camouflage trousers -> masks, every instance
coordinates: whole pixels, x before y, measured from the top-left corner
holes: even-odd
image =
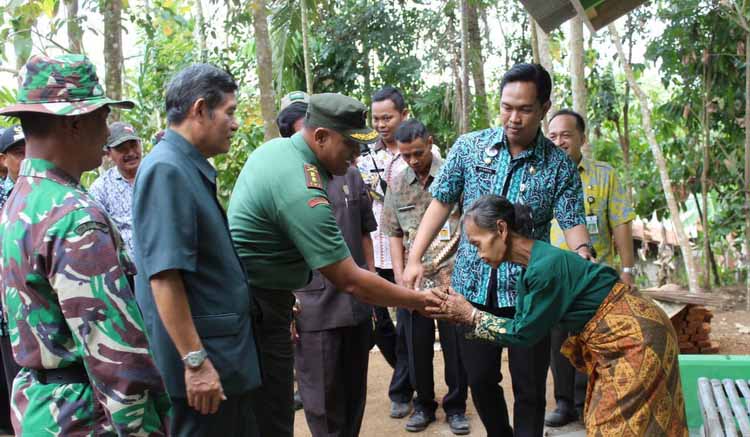
[[[14,380],[11,404],[12,422],[16,436],[26,437],[71,436],[79,437],[86,436],[117,436],[123,434],[115,430],[110,419],[95,396],[91,385],[86,383],[75,383],[61,384],[53,383],[43,384],[37,381],[28,369],[22,368]],[[142,424],[131,424],[135,429],[141,428],[148,436],[152,433],[162,435],[162,417],[157,410],[163,406],[150,402],[145,404],[132,404],[118,411],[115,423],[128,423],[127,416],[142,417]],[[133,413],[144,408],[152,409],[142,415]],[[169,399],[165,396],[166,409],[169,409]]]

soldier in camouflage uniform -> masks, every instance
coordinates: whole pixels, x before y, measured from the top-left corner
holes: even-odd
[[[65,436],[166,435],[170,402],[160,375],[154,363],[129,279],[135,272],[117,230],[106,214],[79,183],[81,173],[99,166],[107,133],[106,120],[110,106],[132,108],[133,102],[109,100],[104,94],[92,65],[83,55],[65,55],[55,59],[36,56],[29,59],[25,80],[18,93],[18,103],[0,110],[0,115],[19,117],[27,138],[27,157],[22,163],[19,177],[0,217],[0,268],[2,299],[7,320],[15,359],[23,368],[14,380],[12,405],[15,433],[24,436]]]

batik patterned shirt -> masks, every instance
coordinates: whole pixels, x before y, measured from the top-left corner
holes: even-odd
[[[635,214],[624,188],[617,178],[615,170],[608,163],[583,158],[578,166],[579,173],[582,180],[587,229],[597,255],[597,260],[615,268],[615,246],[613,236],[613,232],[616,227],[634,220]],[[551,243],[557,247],[568,250],[564,235],[557,222],[553,220],[551,235]]]
[[[15,360],[23,368],[15,379],[12,401],[13,423],[17,435],[39,435],[62,436],[167,435],[169,399],[160,375],[155,365],[144,330],[144,323],[128,279],[136,271],[124,250],[119,234],[107,215],[76,180],[49,162],[41,159],[27,159],[22,162],[19,178],[0,216],[0,290]],[[31,370],[56,369],[83,365],[90,383],[44,384],[37,381]]]
[[[125,243],[125,247],[130,258],[134,260],[132,206],[133,184],[125,179],[120,173],[116,167],[111,167],[95,180],[89,189],[89,192],[94,199],[99,202],[115,224],[121,235]]]
[[[444,203],[457,203],[463,194],[464,210],[468,209],[479,197],[486,194],[505,195],[511,202],[527,204],[531,209],[534,223],[533,238],[549,242],[550,223],[554,215],[564,230],[584,224],[583,199],[580,179],[574,163],[559,149],[539,131],[535,140],[526,150],[512,157],[502,128],[491,128],[462,135],[453,146],[439,174],[430,189],[434,198]],[[460,241],[452,278],[452,287],[472,302],[483,304],[487,302],[487,293],[492,269],[478,257],[476,248],[470,244],[464,234]],[[519,265],[505,262],[497,270],[497,302],[499,307],[514,306],[516,298],[516,281],[522,269]]]
[[[443,162],[440,158],[433,158],[429,174],[423,186],[413,169],[407,167],[401,175],[396,177],[386,195],[381,222],[382,232],[389,236],[402,238],[406,253],[403,258],[406,260],[417,233],[418,228],[425,212],[432,200],[432,196],[429,191],[429,187],[438,174]],[[440,231],[439,235],[429,246],[422,258],[422,262],[425,269],[421,289],[449,285],[460,233],[461,213],[459,205],[455,205],[446,223]]]
[[[371,233],[374,251],[375,267],[382,269],[392,269],[392,263],[388,235],[383,232],[380,224],[386,192],[384,192],[381,180],[385,182],[386,187],[390,186],[393,180],[405,170],[408,166],[399,152],[392,153],[382,141],[379,141],[371,148],[371,152],[358,158],[357,165],[362,177],[369,189],[370,195],[373,200],[372,205],[374,214],[379,228]],[[433,146],[432,152],[434,157],[440,158],[440,152],[438,146]]]

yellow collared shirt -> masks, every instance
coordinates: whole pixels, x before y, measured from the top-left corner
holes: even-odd
[[[596,252],[598,261],[614,267],[616,249],[614,244],[613,231],[617,226],[631,221],[636,217],[624,188],[617,179],[615,170],[608,163],[583,158],[578,166],[584,193],[584,204],[587,227]],[[563,249],[569,250],[562,231],[556,221],[553,219],[550,240],[553,245]]]

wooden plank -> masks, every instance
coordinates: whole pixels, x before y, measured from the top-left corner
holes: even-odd
[[[728,298],[707,294],[689,294],[686,290],[685,292],[665,291],[653,288],[639,290],[645,295],[654,299],[663,300],[669,302],[681,303],[685,304],[708,305],[722,308],[728,304]]]
[[[642,4],[646,0],[609,0],[595,8],[598,14],[599,15],[591,20],[592,24],[596,30],[599,30]]]
[[[704,435],[708,437],[724,437],[721,421],[716,405],[710,382],[707,378],[702,377],[698,379],[698,397],[703,417],[704,427]]]
[[[742,380],[737,380],[736,383],[738,388],[742,394],[745,400],[747,410],[750,415],[750,387],[746,381]]]
[[[591,23],[590,19],[586,13],[585,8],[581,4],[580,0],[570,0],[570,2],[579,17],[581,17],[584,23],[592,34],[596,32],[596,30]]]
[[[733,414],[721,382],[717,379],[711,379],[711,385],[716,403],[724,425],[723,429],[725,437],[739,437],[734,422]]]
[[[741,434],[744,436],[750,436],[750,417],[748,417],[747,411],[741,400],[736,388],[735,381],[731,379],[723,379],[722,382],[726,393],[729,399],[729,402],[740,429]]]

